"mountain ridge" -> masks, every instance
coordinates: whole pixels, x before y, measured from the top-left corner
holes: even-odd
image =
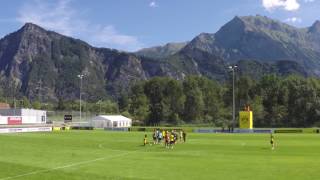
[[[285,59],[297,62],[304,66],[311,69],[316,73],[320,66],[319,58],[320,56],[319,42],[313,36],[309,34],[306,28],[296,28],[279,21],[260,16],[251,16],[239,17],[237,16],[223,26],[215,33],[203,33],[195,37],[182,51],[192,51],[196,49],[207,52],[223,58],[229,63],[235,63],[242,59],[253,59],[265,62],[271,62]]]
[[[77,99],[79,95],[80,80],[76,75],[85,73],[83,95],[86,99],[94,101],[107,96],[116,97],[123,92],[128,92],[128,88],[136,82],[146,80],[156,76],[167,76],[176,79],[182,79],[188,75],[199,75],[222,81],[228,79],[229,73],[226,67],[231,64],[238,63],[253,77],[258,77],[262,74],[275,73],[280,75],[297,74],[304,76],[320,75],[320,37],[318,32],[320,25],[318,21],[308,28],[297,28],[275,20],[260,16],[236,17],[221,27],[216,33],[201,33],[190,41],[179,44],[167,44],[158,48],[153,52],[158,53],[157,57],[133,53],[129,53],[107,48],[96,48],[81,40],[65,36],[55,32],[46,30],[38,25],[27,23],[20,29],[0,39],[0,83],[7,97],[20,96],[26,96],[31,99],[50,100],[56,101],[60,99]],[[256,71],[249,67],[255,67],[262,70]],[[243,63],[248,61],[253,63]]]
[[[138,55],[138,56],[142,56],[146,57],[159,59],[164,58],[165,58],[176,53],[182,49],[188,42],[170,42],[172,43],[168,43],[162,46],[156,46],[148,48],[144,48],[134,53]]]
[[[78,74],[85,74],[84,83],[91,85],[90,88],[84,89],[85,95],[89,99],[96,100],[100,97],[105,97],[108,91],[113,96],[124,90],[136,81],[145,80],[151,76],[155,76],[160,74],[180,77],[177,72],[169,72],[172,70],[165,63],[159,62],[146,62],[132,53],[127,53],[112,49],[104,48],[96,48],[83,41],[65,36],[51,31],[47,31],[39,26],[31,23],[27,23],[17,31],[10,34],[0,40],[0,65],[1,83],[4,84],[11,82],[10,86],[6,87],[7,96],[17,96],[22,95],[27,96],[31,99],[35,99],[39,96],[43,96],[45,100],[72,99],[76,99],[79,94],[79,83]],[[143,69],[153,63],[153,73],[147,69]],[[42,90],[39,90],[41,84]]]

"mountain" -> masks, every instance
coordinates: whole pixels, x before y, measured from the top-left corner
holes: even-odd
[[[15,97],[27,96],[30,100],[39,99],[43,101],[70,100],[79,99],[80,79],[76,76],[84,73],[82,93],[84,99],[94,101],[109,96],[116,97],[123,92],[128,92],[128,88],[137,81],[145,80],[157,76],[167,76],[177,79],[182,79],[188,75],[197,75],[204,76],[224,82],[231,75],[227,67],[231,64],[239,64],[238,73],[258,78],[265,74],[274,73],[280,75],[298,74],[304,76],[320,76],[320,22],[316,21],[312,26],[305,28],[297,28],[278,21],[261,16],[247,16],[234,18],[223,26],[215,33],[201,33],[189,42],[183,43],[170,43],[163,46],[144,49],[135,53],[129,53],[107,48],[99,48],[93,47],[83,41],[62,35],[52,31],[48,31],[32,23],[25,24],[21,29],[6,36],[0,40],[0,96]]]
[[[249,16],[239,17],[237,16],[223,26],[215,33],[202,33],[189,42],[184,48],[174,55],[167,58],[167,62],[174,62],[180,66],[184,63],[184,66],[188,66],[188,71],[197,74],[203,74],[216,79],[225,78],[226,70],[221,69],[227,65],[237,63],[241,60],[249,60],[259,62],[259,64],[268,64],[271,66],[276,66],[275,70],[268,73],[277,73],[281,74],[294,73],[305,75],[320,75],[320,22],[318,21],[308,28],[297,28],[273,19],[257,15],[259,16]],[[284,69],[280,67],[286,64],[289,69]],[[254,69],[247,70],[254,72]],[[283,70],[287,72],[277,72]]]
[[[315,22],[314,23],[309,29],[308,27],[308,32],[314,34],[319,35],[320,33],[320,21],[318,20]]]
[[[150,58],[154,58],[158,59],[165,58],[176,53],[182,49],[188,42],[183,42],[179,43],[168,43],[163,46],[157,46],[149,48],[145,48],[140,50],[135,53],[136,54],[139,56],[149,57]]]
[[[165,62],[152,61],[146,58],[140,58],[134,54],[122,52],[115,50],[104,48],[95,48],[80,40],[64,36],[54,32],[46,30],[34,24],[27,23],[19,30],[6,36],[0,40],[0,82],[6,95],[11,97],[24,95],[32,99],[38,98],[44,100],[73,99],[77,99],[79,95],[79,91],[80,79],[76,76],[79,74],[84,74],[83,83],[83,96],[87,99],[92,100],[96,100],[107,95],[115,96],[122,91],[124,91],[134,82],[147,79],[154,76],[170,76],[179,79],[182,75]]]
[[[294,74],[303,76],[305,77],[314,76],[314,74],[310,74],[310,72],[309,72],[298,63],[293,61],[288,61],[284,60],[278,61],[271,63],[265,63],[254,60],[241,60],[237,62],[238,67],[237,70],[240,76],[243,75],[249,76],[255,79],[260,78],[265,75],[271,74],[275,74],[281,76],[285,76]]]

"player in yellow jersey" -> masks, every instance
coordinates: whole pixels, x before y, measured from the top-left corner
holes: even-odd
[[[164,145],[166,145],[166,131],[164,130],[162,130],[162,136],[164,140]]]
[[[175,145],[175,138],[173,133],[171,133],[170,138],[170,146],[172,150],[173,148],[174,143]]]
[[[144,139],[144,147],[147,143],[147,134],[145,134]]]

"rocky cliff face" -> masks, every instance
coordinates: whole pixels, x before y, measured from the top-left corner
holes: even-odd
[[[11,84],[5,87],[5,92],[10,96],[17,95],[25,95],[32,99],[39,98],[43,100],[57,100],[58,98],[69,99],[76,99],[79,94],[79,89],[80,79],[76,76],[79,74],[84,74],[83,83],[83,92],[87,99],[95,100],[108,95],[114,96],[127,88],[136,81],[142,80],[159,75],[169,75],[178,79],[181,76],[176,71],[172,72],[170,66],[154,61],[143,60],[135,55],[105,48],[95,48],[82,41],[64,36],[53,32],[47,31],[36,25],[28,23],[19,30],[7,36],[0,40],[0,71],[2,84]]]
[[[4,62],[0,67],[0,72],[4,72],[6,79],[9,79],[10,87],[16,89],[17,95],[22,94],[27,96],[32,99],[40,97],[46,100],[55,100],[58,98],[75,98],[78,93],[79,81],[76,74],[87,73],[88,83],[93,83],[95,84],[87,95],[91,96],[95,94],[100,95],[105,93],[104,88],[105,84],[104,77],[100,75],[104,72],[102,67],[101,58],[97,53],[95,49],[82,41],[66,37],[53,32],[47,31],[36,25],[28,23],[19,30],[3,38],[0,42],[0,62]],[[6,54],[7,50],[12,48],[13,47],[10,54]],[[5,91],[10,93],[10,88]]]

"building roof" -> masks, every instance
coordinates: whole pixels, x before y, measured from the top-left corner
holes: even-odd
[[[129,122],[133,121],[131,119],[121,115],[98,115],[100,116],[96,116],[93,120],[100,120],[104,119],[105,120],[109,120],[113,122],[114,121],[131,121]]]

